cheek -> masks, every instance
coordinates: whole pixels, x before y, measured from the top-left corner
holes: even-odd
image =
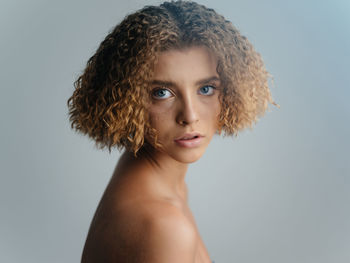
[[[168,121],[172,118],[175,113],[174,112],[174,103],[171,99],[167,101],[155,102],[150,105],[148,109],[150,118],[154,123],[158,123],[162,121]]]
[[[167,127],[166,123],[169,122],[170,118],[170,112],[163,109],[151,109],[149,112],[149,117],[150,123],[152,127],[159,131],[163,129],[161,128]]]
[[[211,101],[210,104],[206,105],[206,107],[203,107],[202,115],[202,119],[207,121],[211,123],[217,123],[219,119],[221,108],[221,104],[218,99],[215,99]]]

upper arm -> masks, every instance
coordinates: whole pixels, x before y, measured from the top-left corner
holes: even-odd
[[[91,263],[99,262],[114,263],[119,262],[142,263],[193,263],[198,241],[196,230],[190,222],[182,213],[179,209],[168,205],[148,204],[143,206],[147,211],[135,209],[126,209],[119,213],[117,218],[114,217],[101,220],[90,229],[82,257],[82,262]]]
[[[142,251],[143,262],[161,263],[165,262],[170,263],[193,263],[195,258],[195,254],[197,246],[197,236],[192,224],[189,221],[184,215],[175,209],[171,209],[165,213],[155,215],[151,219],[147,221],[147,226],[139,244],[140,253]]]

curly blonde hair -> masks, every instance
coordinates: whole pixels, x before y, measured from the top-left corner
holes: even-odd
[[[145,134],[149,135],[157,147],[157,131],[150,126],[146,104],[149,97],[149,83],[152,77],[152,69],[159,53],[171,49],[181,49],[194,46],[206,46],[218,59],[217,69],[223,88],[219,97],[221,104],[221,111],[219,119],[219,135],[223,129],[226,135],[237,135],[238,131],[250,127],[265,113],[269,103],[276,105],[272,100],[268,84],[269,74],[266,70],[260,54],[255,51],[251,43],[226,19],[211,9],[193,2],[185,1],[163,2],[160,6],[148,6],[128,16],[110,32],[102,42],[96,52],[88,61],[85,70],[74,83],[75,91],[68,101],[69,114],[72,128],[84,134],[88,134],[100,148],[108,147],[109,150],[116,145],[119,150],[123,148],[135,154],[145,143]]]

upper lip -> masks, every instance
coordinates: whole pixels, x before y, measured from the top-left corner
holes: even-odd
[[[203,137],[203,135],[202,135],[198,132],[189,132],[191,133],[186,133],[175,139],[175,140],[190,139],[196,137]]]

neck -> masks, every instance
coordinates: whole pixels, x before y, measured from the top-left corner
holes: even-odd
[[[187,201],[187,187],[185,182],[185,178],[188,167],[188,164],[179,162],[172,158],[167,154],[155,149],[151,145],[145,144],[139,151],[136,158],[132,153],[125,152],[123,155],[127,154],[129,159],[138,163],[142,169],[146,169],[148,175],[162,184],[167,188],[174,194],[179,197],[183,200]]]

